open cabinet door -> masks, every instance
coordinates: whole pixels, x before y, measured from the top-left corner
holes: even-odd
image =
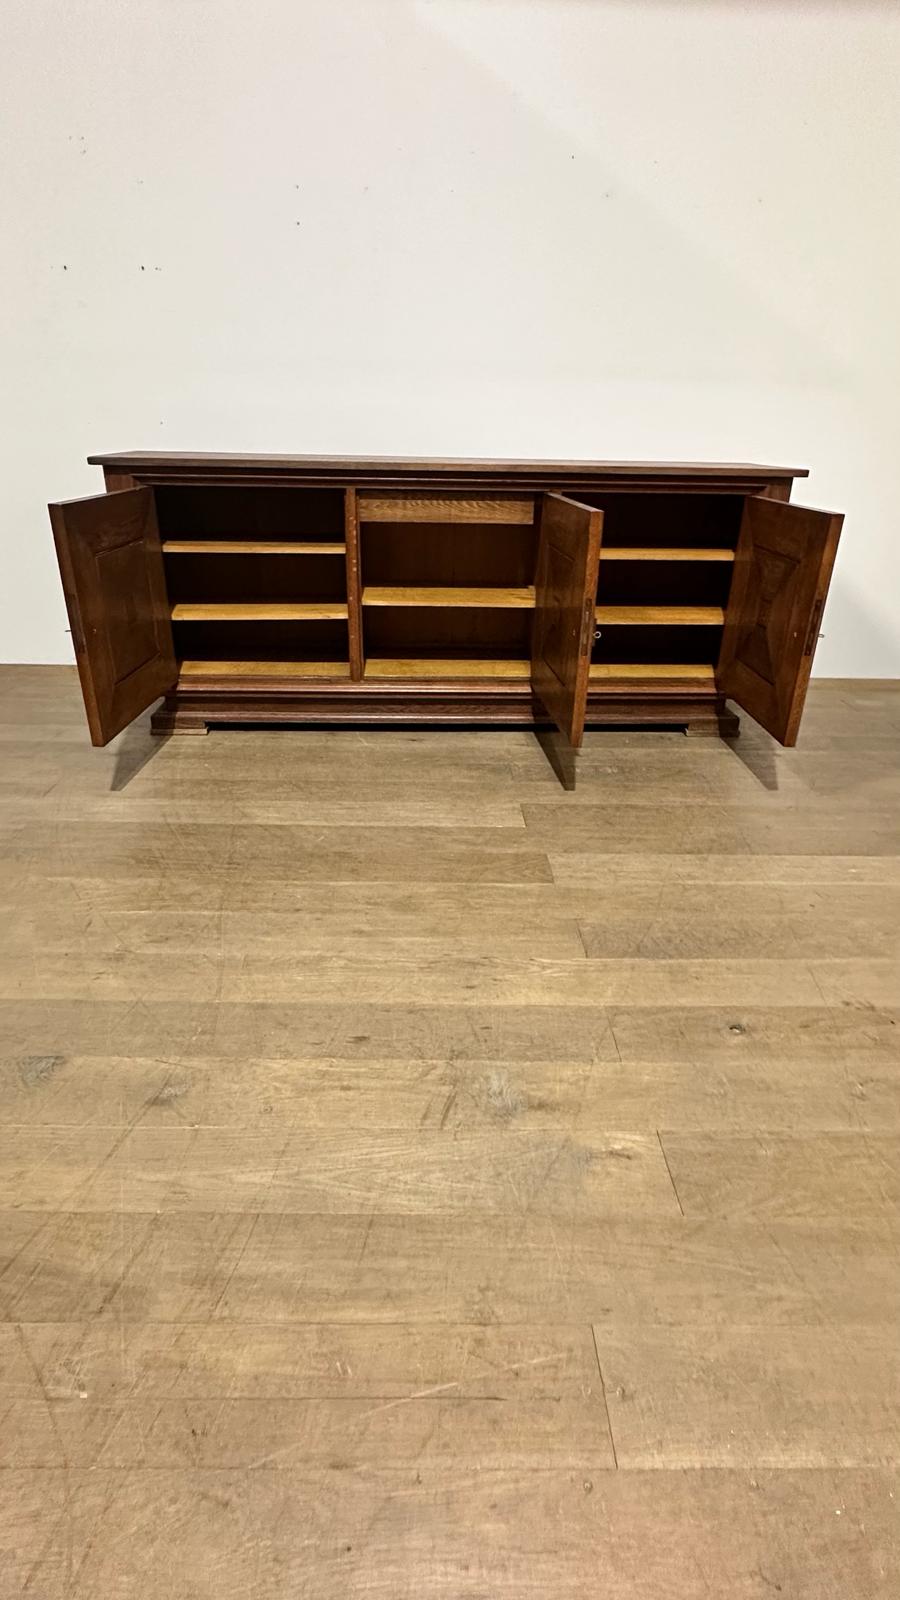
[[[717,673],[717,687],[785,746],[795,745],[843,516],[763,498],[746,498]]]
[[[537,497],[538,543],[534,624],[532,640],[531,688],[544,708],[575,749],[581,745],[585,721],[603,519],[602,512],[561,495],[544,493]]]
[[[83,500],[52,504],[49,509],[92,742],[102,746],[176,683],[177,671],[162,557],[152,489],[140,488],[115,492]]]

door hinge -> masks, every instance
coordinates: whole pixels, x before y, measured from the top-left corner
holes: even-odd
[[[73,598],[68,592],[64,591],[64,598],[66,602],[70,625],[69,631],[76,654],[84,654],[84,637],[80,628],[75,621],[75,607]]]
[[[592,597],[588,597],[584,603],[584,609],[579,650],[582,655],[587,654],[590,648],[592,631],[594,625],[595,603]]]
[[[824,597],[818,597],[814,603],[808,631],[803,651],[803,655],[811,655],[815,648],[819,633],[819,629],[824,605]]]

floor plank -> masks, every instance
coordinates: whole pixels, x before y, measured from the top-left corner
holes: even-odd
[[[890,1329],[855,1328],[851,1339],[844,1330],[816,1327],[758,1329],[734,1327],[697,1330],[641,1327],[598,1335],[598,1349],[620,1468],[651,1468],[876,1466],[900,1464],[900,1348]]]
[[[313,1562],[316,1600],[372,1595],[382,1600],[479,1600],[500,1594],[515,1600],[579,1600],[596,1593],[618,1600],[709,1594],[749,1600],[776,1593],[802,1600],[894,1600],[900,1578],[897,1545],[898,1474],[885,1470],[663,1472],[511,1469],[480,1474],[442,1462],[412,1470],[324,1471],[317,1465],[304,1470],[18,1471],[0,1475],[0,1576],[9,1595],[40,1593],[42,1600],[64,1600],[75,1592],[80,1600],[165,1600],[178,1593],[242,1600],[308,1592]]]
[[[117,825],[85,819],[76,828],[43,821],[23,822],[0,841],[0,862],[40,864],[41,876],[93,872],[126,877],[156,872],[176,877],[182,872],[220,873],[234,879],[288,877],[319,883],[377,881],[513,883],[548,881],[551,875],[545,852],[520,827],[456,827],[348,826],[335,830],[304,824],[233,824],[187,822],[173,828],[161,823],[131,823],[126,807]]]
[[[606,1007],[573,1008],[562,1005],[447,1004],[411,1003],[393,998],[367,1004],[344,1001],[276,1004],[168,1001],[164,1004],[141,1000],[0,1000],[0,1058],[64,1053],[124,1055],[157,1052],[169,1057],[194,1054],[270,1058],[305,1056],[360,1060],[399,1056],[417,1062],[441,1058],[454,1061],[535,1060],[589,1062],[618,1055],[609,1013]]]
[[[619,1214],[677,1214],[678,1206],[660,1143],[655,1135],[605,1133],[574,1138],[566,1132],[504,1130],[500,1138],[496,1126],[448,1137],[439,1126],[407,1132],[307,1129],[300,1132],[157,1126],[122,1130],[27,1127],[9,1130],[0,1150],[0,1207],[65,1211],[174,1211],[339,1214],[439,1215],[475,1211],[525,1215],[604,1216]]]
[[[589,1327],[546,1326],[512,1329],[478,1327],[218,1325],[82,1323],[0,1325],[0,1356],[5,1422],[0,1448],[0,1467],[264,1468],[282,1470],[314,1463],[333,1471],[377,1467],[387,1458],[402,1471],[438,1460],[470,1463],[473,1470],[545,1469],[589,1461],[597,1471],[615,1466],[594,1341]]]
[[[351,1127],[397,1131],[438,1130],[463,1133],[512,1126],[523,1132],[551,1128],[574,1134],[600,1134],[612,1128],[652,1134],[661,1127],[671,1131],[900,1131],[900,1070],[895,1059],[878,1049],[857,1051],[852,1064],[823,1049],[803,1056],[754,1056],[735,1049],[710,1056],[699,1073],[693,1058],[647,1062],[632,1060],[561,1061],[378,1060],[207,1057],[190,1052],[161,1057],[26,1055],[0,1060],[0,1091],[8,1127],[81,1128],[95,1127],[232,1128],[248,1130]]]
[[[710,1323],[799,1326],[827,1318],[842,1326],[883,1325],[900,1314],[900,1225],[894,1220],[765,1223],[644,1215],[591,1218],[469,1212],[462,1215],[204,1213],[172,1210],[158,1214],[132,1211],[0,1213],[20,1219],[20,1245],[0,1279],[0,1317],[20,1321],[55,1321],[104,1316],[125,1320],[324,1321],[516,1324],[560,1320],[598,1324],[645,1321],[700,1326]]]
[[[686,1216],[820,1219],[900,1217],[900,1139],[897,1135],[867,1132],[819,1133],[812,1135],[760,1133],[743,1135],[674,1133],[665,1130],[661,1136],[666,1155]]]

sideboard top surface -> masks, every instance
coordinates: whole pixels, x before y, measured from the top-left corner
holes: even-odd
[[[428,478],[467,483],[495,483],[499,486],[575,480],[585,482],[702,482],[732,487],[740,482],[765,484],[808,476],[808,469],[745,463],[537,460],[504,460],[481,458],[440,458],[126,451],[88,456],[88,462],[121,473],[163,479],[200,476],[257,477],[270,474],[337,484],[352,481],[387,482]]]

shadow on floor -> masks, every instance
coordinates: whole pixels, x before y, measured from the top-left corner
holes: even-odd
[[[768,736],[755,730],[736,736],[723,738],[723,743],[766,790],[776,793],[779,789],[779,778],[777,748],[775,742]]]
[[[535,737],[552,769],[565,790],[574,791],[576,784],[576,752],[565,737],[556,729],[537,727],[535,731]]]
[[[149,718],[142,718],[125,730],[116,749],[114,767],[110,784],[110,791],[122,791],[164,745],[168,743],[168,735],[159,736],[151,734]]]

